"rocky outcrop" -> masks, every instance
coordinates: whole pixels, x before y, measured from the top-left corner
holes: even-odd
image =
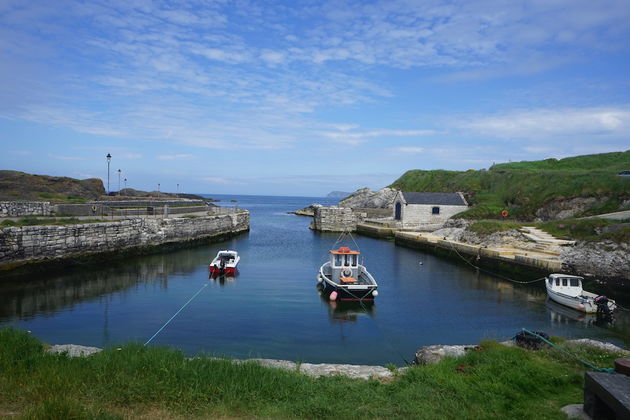
[[[350,193],[341,191],[333,191],[326,195],[327,198],[343,198],[349,195],[350,195]]]
[[[413,364],[422,365],[434,364],[439,362],[446,357],[459,357],[463,356],[470,351],[478,351],[482,348],[477,345],[433,345],[429,346],[420,347],[416,352]],[[595,347],[601,350],[624,355],[629,355],[630,351],[621,348],[610,343],[589,339],[576,339],[567,341],[570,345]],[[515,346],[514,340],[508,340],[499,343],[506,346]]]
[[[81,180],[65,177],[58,177],[42,175],[33,175],[16,171],[4,170],[0,170],[0,199],[5,200],[31,200],[36,201],[44,198],[48,200],[66,200],[70,197],[74,198],[95,199],[102,195],[105,191],[102,181],[96,178]]]
[[[317,208],[321,208],[323,206],[320,204],[314,203],[302,209],[297,210],[289,213],[301,216],[314,217]]]
[[[389,369],[382,366],[339,364],[332,364],[324,363],[320,364],[302,363],[297,363],[285,360],[267,359],[255,358],[257,359],[233,360],[233,363],[240,363],[254,362],[266,367],[282,369],[301,373],[312,377],[331,376],[343,376],[356,379],[383,379],[393,377],[394,373]],[[46,350],[52,354],[65,354],[70,357],[86,357],[102,351],[100,348],[83,346],[79,345],[68,344],[66,345],[55,345]]]
[[[615,278],[622,282],[626,287],[630,287],[630,248],[630,244],[626,243],[616,243],[610,240],[602,242],[578,242],[574,247],[562,247],[561,256],[566,272],[595,277],[596,279],[609,278]]]
[[[548,202],[536,211],[536,217],[543,221],[554,220],[559,220],[574,217],[583,213],[587,210],[603,203],[609,199],[606,197],[601,198],[589,197],[575,197],[577,198],[565,199],[555,199]]]
[[[358,190],[338,203],[340,207],[351,208],[392,208],[394,198],[398,190],[386,187],[375,192],[366,187]]]

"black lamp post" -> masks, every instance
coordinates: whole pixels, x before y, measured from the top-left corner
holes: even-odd
[[[158,186],[157,193],[158,198],[159,198],[160,190],[160,183],[158,183],[157,186]]]
[[[120,196],[120,192],[121,188],[120,189],[121,184],[120,186],[121,178],[121,169],[118,169],[118,196]]]
[[[109,196],[110,188],[110,168],[111,154],[108,153],[106,157],[107,161],[108,170],[107,185],[107,193]]]
[[[124,186],[126,190],[127,187],[127,179],[125,176],[124,181]]]

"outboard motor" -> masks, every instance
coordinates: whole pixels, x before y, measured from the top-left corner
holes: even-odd
[[[609,304],[608,306],[609,301],[607,297],[603,295],[602,295],[595,297],[594,301],[597,307],[597,315],[609,318],[612,314],[612,312],[609,307]]]
[[[220,274],[223,274],[225,270],[225,266],[226,264],[225,259],[222,258],[220,262]]]

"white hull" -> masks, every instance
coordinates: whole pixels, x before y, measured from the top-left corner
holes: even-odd
[[[566,295],[552,290],[545,281],[548,297],[552,300],[563,305],[585,313],[597,313],[597,306],[595,303],[595,299],[597,295],[583,290],[581,295],[576,297]],[[611,311],[616,308],[615,302],[609,299],[608,306]]]

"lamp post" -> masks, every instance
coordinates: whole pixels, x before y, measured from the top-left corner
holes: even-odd
[[[120,189],[121,183],[121,169],[118,169],[118,196],[120,196],[120,192],[121,188]]]
[[[109,152],[106,156],[107,162],[108,171],[107,182],[107,193],[109,196],[110,188],[110,165],[111,157],[112,157],[110,153]]]
[[[177,183],[177,194],[179,194],[179,183]]]
[[[124,186],[126,190],[127,188],[127,179],[125,176],[124,181]]]
[[[157,195],[159,199],[160,189],[160,183],[158,183]]]

